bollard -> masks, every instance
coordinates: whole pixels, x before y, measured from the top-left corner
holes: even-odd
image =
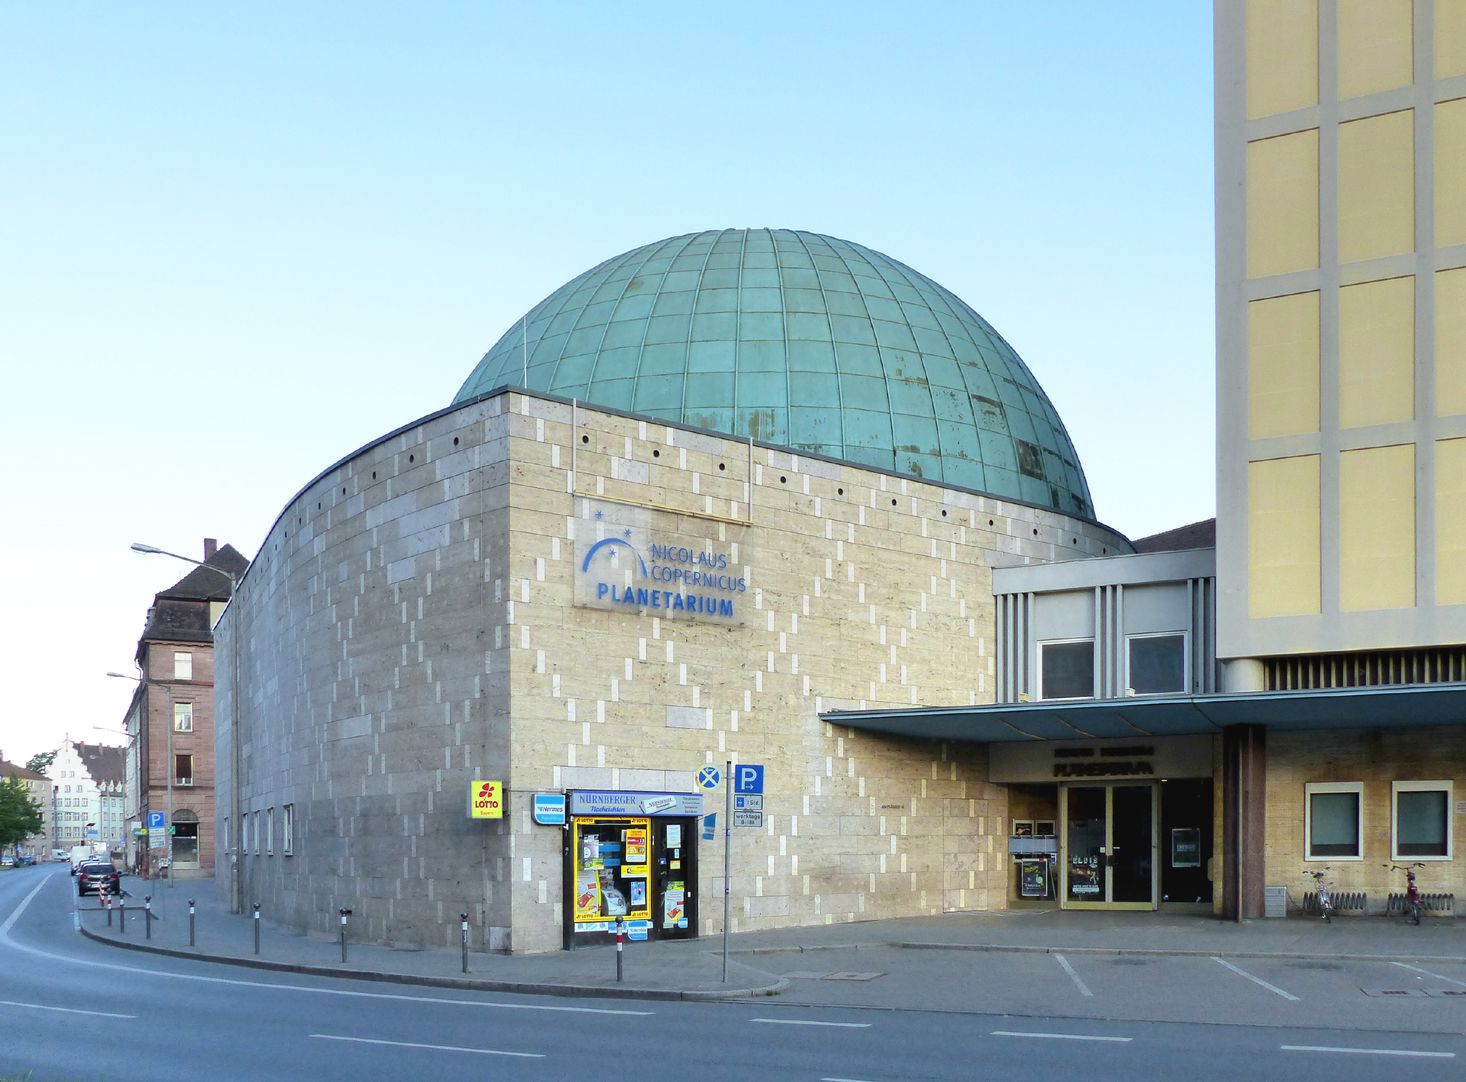
[[[622,980],[623,976],[624,921],[623,917],[617,916],[616,921],[616,979],[619,984]]]
[[[119,934],[126,935],[126,917],[125,898],[119,898]]]
[[[107,926],[110,927],[113,925],[111,902],[110,896],[104,890],[102,893],[101,902],[102,906],[106,912],[107,922]]]
[[[468,914],[465,912],[460,914],[461,924],[462,954],[462,973],[469,973],[468,962],[468,941],[469,933]]]
[[[152,919],[151,906],[151,895],[145,896],[145,938],[151,940],[151,923]]]
[[[188,902],[189,910],[189,943],[190,947],[195,947],[195,901],[191,898]]]
[[[260,955],[260,907],[259,903],[253,903],[254,948],[254,954]]]
[[[341,959],[342,963],[346,963],[347,959],[347,931],[348,917],[352,914],[352,910],[348,908],[341,908],[339,911],[340,925],[340,937]]]

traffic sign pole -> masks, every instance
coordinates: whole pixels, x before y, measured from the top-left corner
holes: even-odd
[[[730,891],[731,859],[732,795],[732,760],[727,762],[727,784],[725,788],[725,809],[724,832],[725,837],[723,938],[722,961],[722,983],[727,982],[731,896]]]

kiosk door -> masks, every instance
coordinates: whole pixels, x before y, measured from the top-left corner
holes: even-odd
[[[1157,862],[1156,851],[1158,802],[1154,783],[1119,783],[1072,785],[1061,789],[1063,908],[1155,909],[1156,905]]]
[[[653,922],[652,937],[657,938],[692,938],[696,936],[697,920],[696,887],[697,883],[696,834],[699,825],[697,819],[658,819],[653,821]]]

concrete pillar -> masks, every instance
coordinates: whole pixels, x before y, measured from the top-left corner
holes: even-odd
[[[1265,667],[1260,660],[1252,658],[1235,658],[1221,661],[1221,692],[1226,693],[1240,693],[1265,691]]]
[[[1265,909],[1266,729],[1256,725],[1228,726],[1223,733],[1223,917],[1234,920],[1262,917]]]

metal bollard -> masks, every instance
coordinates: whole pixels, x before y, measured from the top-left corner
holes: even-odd
[[[622,980],[623,976],[624,923],[624,918],[619,916],[616,919],[616,979],[619,984]]]
[[[195,947],[195,901],[191,898],[188,902],[189,910],[189,943],[190,947]]]
[[[339,908],[340,928],[340,937],[341,959],[342,963],[346,963],[347,959],[347,929],[348,919],[352,912],[351,908]]]
[[[119,931],[121,935],[126,935],[126,917],[125,898],[119,898]]]
[[[107,920],[107,926],[111,927],[113,923],[112,915],[111,902],[110,896],[103,890],[101,898],[101,902],[102,906],[106,912]]]
[[[260,955],[260,907],[259,903],[253,903],[254,951],[256,955]]]
[[[151,906],[151,895],[145,896],[145,938],[151,940],[151,923],[152,919]]]
[[[469,973],[468,962],[468,949],[469,931],[468,914],[465,912],[460,914],[461,926],[462,952],[462,973]]]

